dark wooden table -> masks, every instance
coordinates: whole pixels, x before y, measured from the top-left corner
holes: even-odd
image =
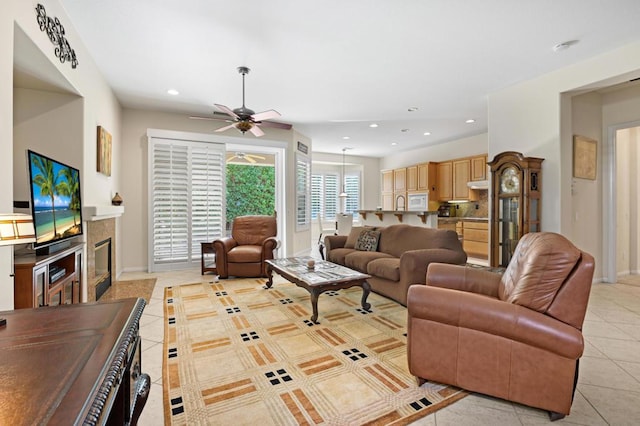
[[[215,250],[212,242],[201,242],[201,275],[203,275],[207,272],[212,272],[217,275],[217,269],[215,261]],[[212,256],[214,259],[207,258],[207,256]]]
[[[139,321],[145,305],[144,299],[139,298],[28,309],[0,312],[0,316],[6,318],[7,324],[0,328],[0,425],[58,424],[62,425],[135,424],[147,398],[151,379],[141,371],[141,352],[139,331]]]
[[[306,290],[310,293],[313,312],[311,321],[317,324],[318,312],[318,299],[320,294],[326,291],[344,289],[356,286],[362,287],[363,291],[361,302],[362,308],[366,310],[370,310],[370,304],[366,302],[371,289],[367,281],[371,276],[328,261],[314,259],[316,265],[312,270],[306,266],[311,257],[294,257],[277,259],[266,260],[268,280],[266,284],[267,289],[271,288],[273,284],[272,274],[274,271],[289,281]]]

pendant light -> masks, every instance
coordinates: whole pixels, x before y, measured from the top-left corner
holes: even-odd
[[[345,173],[345,152],[348,148],[344,147],[342,150],[342,191],[339,195],[340,198],[347,198],[348,196],[346,192],[346,185],[345,180],[346,182]]]

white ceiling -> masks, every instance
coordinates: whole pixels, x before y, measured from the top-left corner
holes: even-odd
[[[169,111],[186,115],[211,115],[214,102],[234,108],[241,106],[241,78],[235,69],[242,65],[252,69],[246,80],[246,106],[257,112],[274,108],[282,114],[281,118],[312,139],[314,151],[340,153],[343,147],[354,147],[348,154],[380,157],[390,153],[453,140],[487,131],[486,95],[508,86],[640,40],[640,0],[376,0],[324,0],[221,1],[217,0],[61,0],[72,22],[81,37],[124,107]],[[556,53],[552,46],[570,40],[579,41],[570,48]],[[167,89],[178,89],[180,96],[168,96]],[[212,130],[227,123],[211,121]],[[464,123],[469,117],[477,121],[472,124]],[[375,121],[377,128],[368,127]]]

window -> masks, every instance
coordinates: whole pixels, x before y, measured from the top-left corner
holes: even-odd
[[[345,213],[357,214],[358,210],[360,210],[360,175],[359,171],[354,173],[346,173],[345,180],[345,191],[347,194]]]
[[[312,176],[312,192],[311,211],[312,219],[316,219],[320,215],[323,219],[330,220],[334,220],[341,207],[340,206],[339,194],[341,190],[339,175],[335,173],[317,173]],[[360,172],[347,172],[345,178],[345,191],[347,194],[345,213],[357,213],[360,208]]]
[[[309,229],[310,221],[310,202],[309,197],[311,190],[310,191],[311,175],[310,177],[311,164],[309,158],[296,152],[296,164],[295,168],[296,174],[296,231],[301,231]]]
[[[200,243],[210,241],[223,235],[224,227],[224,219],[225,145],[221,144],[165,139],[150,137],[149,145],[149,272],[180,267],[191,267],[200,262]]]
[[[327,220],[334,220],[336,216],[338,208],[338,204],[339,178],[337,174],[314,174],[312,177],[312,194],[311,211],[312,219],[315,219],[319,216]]]

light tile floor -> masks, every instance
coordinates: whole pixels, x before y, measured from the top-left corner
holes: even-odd
[[[571,414],[555,424],[588,425],[640,425],[640,275],[621,277],[617,284],[594,284],[584,325],[585,351],[581,361],[579,379]],[[124,273],[120,280],[157,277],[157,283],[151,300],[142,317],[140,331],[142,338],[143,371],[151,375],[152,383],[150,395],[139,424],[153,426],[163,424],[162,379],[163,303],[164,287],[214,279],[212,275],[201,276],[199,269],[154,274],[138,273]],[[473,394],[454,404],[414,423],[420,425],[442,426],[447,425],[534,425],[550,423],[546,412],[486,396]]]

